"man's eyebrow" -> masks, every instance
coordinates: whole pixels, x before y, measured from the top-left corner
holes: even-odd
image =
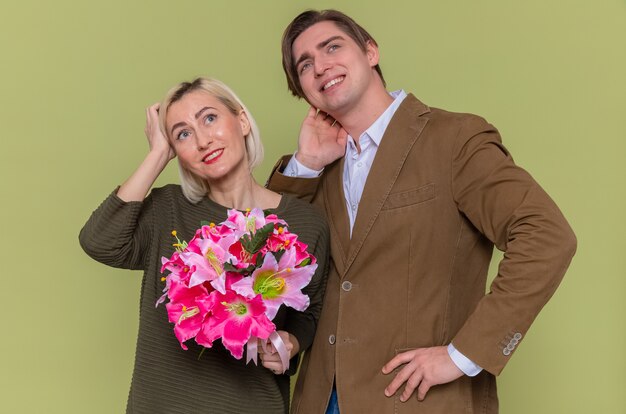
[[[319,43],[316,47],[317,50],[321,49],[325,47],[330,43],[336,40],[344,40],[343,36],[337,35],[329,38]],[[311,56],[308,52],[304,52],[298,59],[295,64],[296,69],[297,68],[301,62],[311,58]]]
[[[344,38],[342,36],[338,35],[334,36],[333,36],[326,40],[321,42],[317,45],[317,49],[321,49],[323,48],[330,43],[336,40],[344,40]]]
[[[294,67],[297,68],[300,64],[302,62],[312,57],[311,56],[308,52],[304,52],[296,62]]]

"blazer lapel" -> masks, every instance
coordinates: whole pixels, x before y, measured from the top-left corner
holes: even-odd
[[[412,147],[419,137],[427,122],[427,118],[419,116],[430,111],[428,107],[415,98],[412,94],[409,94],[402,103],[395,113],[384,134],[365,184],[353,230],[343,274],[348,271],[367,237],[401,170]],[[343,213],[347,216],[345,201],[343,200]]]
[[[339,161],[326,168],[323,188],[327,211],[326,212],[331,233],[331,246],[335,263],[340,274],[342,274],[345,267],[350,240],[349,218],[346,208],[346,203],[343,188],[343,180],[344,158],[342,157]]]

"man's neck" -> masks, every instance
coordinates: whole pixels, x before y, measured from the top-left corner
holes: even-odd
[[[339,114],[334,117],[342,126],[354,140],[359,149],[359,138],[381,115],[391,104],[394,99],[381,84],[381,88],[374,88],[360,99],[359,103],[344,114]]]

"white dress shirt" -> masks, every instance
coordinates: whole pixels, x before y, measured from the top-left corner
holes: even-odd
[[[343,187],[350,226],[350,237],[354,225],[365,183],[384,133],[392,118],[398,108],[407,95],[405,91],[401,90],[389,93],[394,99],[390,105],[358,139],[361,150],[359,154],[354,138],[348,135],[346,149],[343,176]],[[474,363],[460,352],[450,343],[448,347],[448,353],[459,369],[469,376],[475,376],[483,369]],[[303,178],[313,178],[319,176],[323,170],[313,170],[299,163],[294,154],[284,171],[284,175]]]

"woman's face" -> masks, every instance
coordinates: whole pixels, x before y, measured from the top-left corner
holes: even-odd
[[[200,90],[196,90],[186,94],[179,100],[170,106],[166,115],[166,122],[167,134],[182,166],[191,173],[210,182],[215,182],[231,176],[250,175],[244,137],[250,132],[250,127],[247,117],[243,111],[236,116],[218,99],[207,92]]]

